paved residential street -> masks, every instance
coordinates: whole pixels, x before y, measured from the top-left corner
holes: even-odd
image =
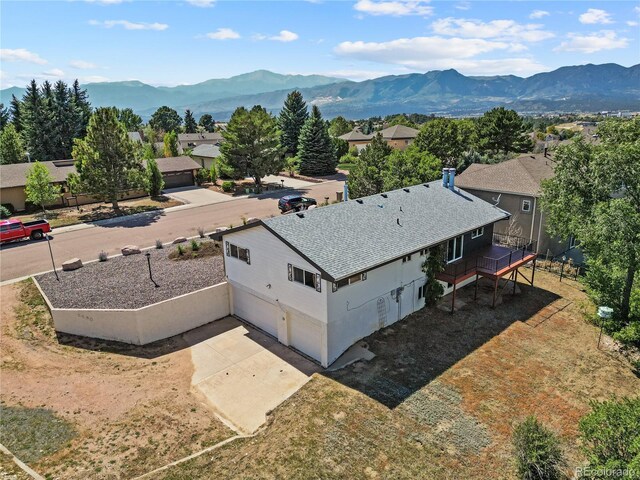
[[[58,269],[65,260],[76,257],[86,261],[97,259],[100,252],[104,251],[109,255],[119,254],[122,247],[129,244],[133,244],[143,247],[152,246],[157,238],[166,243],[180,236],[196,236],[198,227],[203,227],[209,233],[217,227],[242,224],[241,217],[257,217],[261,218],[280,214],[277,208],[277,201],[281,196],[293,193],[298,193],[315,198],[321,204],[326,196],[332,201],[336,199],[336,192],[343,189],[343,181],[328,181],[297,190],[285,190],[252,198],[243,198],[226,202],[167,212],[159,211],[111,222],[102,225],[59,233],[53,231],[51,244]],[[3,245],[0,254],[0,281],[5,281],[45,271],[51,270],[52,266],[46,241],[26,241]]]

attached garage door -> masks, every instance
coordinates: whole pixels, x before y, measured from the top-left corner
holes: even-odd
[[[239,288],[233,287],[233,294],[234,314],[277,338],[277,322],[281,315],[281,311],[278,307],[267,302],[254,295]]]
[[[290,345],[300,351],[308,355],[318,361],[321,361],[322,335],[320,327],[316,323],[309,319],[305,315],[289,313],[289,325]]]
[[[186,186],[190,186],[194,184],[193,180],[193,176],[190,170],[186,172],[181,172],[169,173],[162,175],[165,183],[165,188],[172,188]]]

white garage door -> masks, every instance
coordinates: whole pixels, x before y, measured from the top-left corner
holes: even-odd
[[[254,295],[234,286],[233,292],[234,314],[277,338],[277,321],[281,316],[281,312],[278,307],[267,302]]]
[[[320,327],[304,315],[297,313],[289,313],[289,323],[290,345],[293,347],[318,361],[321,361],[322,335]]]

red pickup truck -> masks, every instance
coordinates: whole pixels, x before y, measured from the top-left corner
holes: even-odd
[[[17,219],[0,220],[0,242],[4,242],[29,238],[33,240],[37,240],[43,238],[44,234],[50,232],[51,230],[50,224],[45,220],[38,220],[24,223]]]

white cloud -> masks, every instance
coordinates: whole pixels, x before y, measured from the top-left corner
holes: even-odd
[[[634,9],[635,12],[640,15],[640,6],[636,6]]]
[[[109,81],[109,78],[102,76],[96,75],[92,75],[94,76],[86,76],[79,79],[82,83],[96,83],[105,82]]]
[[[97,68],[97,65],[93,64],[93,63],[81,60],[73,60],[69,62],[70,66],[77,69],[93,69]]]
[[[85,0],[85,2],[90,3],[97,3],[103,5],[112,5],[119,4],[130,1],[131,0]]]
[[[48,62],[37,54],[30,51],[26,49],[21,48],[19,49],[0,49],[0,60],[7,62],[25,62],[39,64],[45,64]]]
[[[456,9],[465,11],[470,9],[471,7],[471,3],[468,1],[464,1],[457,3],[455,6]]]
[[[125,20],[107,20],[102,22],[94,20],[90,20],[88,24],[95,26],[102,26],[106,28],[114,28],[112,27],[120,26],[127,30],[147,30],[162,31],[168,28],[168,24],[158,23],[132,22]]]
[[[381,15],[400,16],[418,15],[419,16],[429,16],[433,14],[433,7],[427,5],[428,1],[422,0],[384,0],[380,1],[370,0],[358,0],[354,7],[357,11],[377,16]]]
[[[359,70],[357,69],[345,69],[343,70],[339,70],[324,72],[321,74],[328,76],[353,80],[357,81],[370,79],[377,78],[384,76],[390,75],[391,73],[384,71]]]
[[[278,41],[283,42],[289,42],[297,40],[299,38],[298,34],[295,33],[287,30],[283,30],[277,35],[269,37],[270,40]]]
[[[603,10],[590,8],[584,13],[579,16],[579,21],[584,24],[610,24],[614,22],[611,18],[611,14]]]
[[[628,26],[635,27],[639,25],[640,24],[636,21],[627,21],[626,23]]]
[[[512,20],[494,20],[487,22],[471,19],[460,19],[450,17],[441,19],[432,22],[432,27],[435,33],[442,35],[481,39],[496,39],[508,41],[518,41],[535,42],[545,40],[554,37],[554,33],[541,29],[544,27],[539,24],[520,24]]]
[[[609,50],[623,48],[627,48],[630,39],[618,37],[616,32],[611,30],[601,30],[601,31],[588,34],[569,33],[567,36],[569,40],[563,42],[553,50],[558,51],[563,51],[587,53],[593,53],[605,50]]]
[[[216,0],[186,0],[187,2],[188,3],[194,6],[203,8],[212,7],[215,3]]]
[[[241,38],[240,34],[233,30],[229,28],[218,28],[216,32],[211,32],[206,34],[206,37],[211,39],[218,40],[222,40],[237,39]]]
[[[551,14],[547,11],[541,10],[535,10],[530,13],[529,18],[534,19],[539,19],[549,15]]]
[[[60,69],[56,68],[50,70],[42,72],[43,75],[49,77],[59,78],[63,78],[65,75],[64,71]]]

